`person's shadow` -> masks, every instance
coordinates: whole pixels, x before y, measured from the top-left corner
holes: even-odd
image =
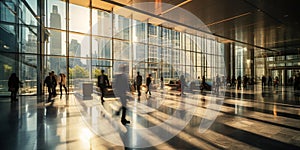
[[[19,121],[18,116],[19,112],[17,108],[18,106],[18,104],[16,103],[11,103],[10,108],[9,117],[8,115],[10,129],[15,130],[18,128]]]
[[[57,116],[57,109],[58,111],[57,107],[54,107],[53,103],[54,105],[54,101],[53,101],[47,106],[46,107],[46,117],[49,118],[56,118]]]

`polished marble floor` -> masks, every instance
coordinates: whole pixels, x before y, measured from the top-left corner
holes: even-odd
[[[143,94],[139,99],[134,92],[128,95],[127,112],[126,118],[132,122],[125,126],[121,124],[120,117],[116,113],[120,106],[119,99],[108,95],[102,105],[97,94],[92,94],[93,98],[85,100],[78,94],[63,95],[55,97],[52,102],[47,102],[47,96],[18,96],[19,101],[11,104],[9,98],[0,97],[0,125],[1,149],[6,150],[56,149],[60,150],[69,149],[74,150],[97,149],[177,149],[253,149],[300,149],[300,97],[294,95],[293,87],[267,87],[263,88],[256,86],[251,90],[221,89],[219,93],[207,91],[203,94],[198,91],[188,91],[182,96],[177,91],[153,90],[151,96]]]

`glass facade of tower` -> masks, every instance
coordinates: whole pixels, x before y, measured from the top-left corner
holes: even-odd
[[[7,81],[10,74],[16,72],[20,79],[25,83],[21,90],[21,94],[36,94],[39,88],[38,84],[43,82],[43,78],[47,76],[48,72],[53,71],[57,74],[62,73],[68,74],[69,87],[71,91],[76,87],[76,81],[92,81],[95,83],[97,76],[103,68],[111,80],[118,64],[126,64],[130,67],[129,76],[133,80],[138,70],[144,78],[147,74],[151,73],[155,84],[159,82],[160,77],[163,77],[165,82],[174,79],[178,79],[181,74],[185,75],[187,81],[195,80],[199,76],[206,76],[207,80],[212,80],[217,73],[222,76],[226,75],[224,68],[224,45],[214,39],[189,33],[181,32],[162,26],[155,25],[148,22],[133,19],[132,15],[123,16],[114,12],[96,8],[90,5],[89,1],[79,5],[75,3],[57,0],[33,1],[9,0],[11,1],[1,1],[0,5],[1,9],[0,24],[0,59],[0,68],[1,78],[0,87],[1,95],[7,95]],[[39,16],[39,5],[43,5],[40,10],[46,15],[42,20]],[[42,40],[38,29],[42,26],[45,27],[40,30],[44,37]],[[237,51],[237,56],[241,54]],[[237,64],[237,69],[241,67]],[[41,20],[45,22],[40,24]]]

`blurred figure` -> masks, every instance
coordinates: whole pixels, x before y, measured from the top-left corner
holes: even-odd
[[[141,90],[140,92],[141,88],[140,90],[142,83],[142,75],[141,77],[140,72],[137,72],[136,83],[137,90],[138,94],[138,96],[141,96]]]
[[[164,87],[164,81],[163,76],[160,77],[161,89],[165,88]]]
[[[243,78],[243,88],[246,89],[247,89],[247,86],[249,78],[245,75]]]
[[[241,84],[242,80],[240,74],[237,78],[238,86],[237,84],[237,89],[240,90],[241,88]]]
[[[147,88],[146,95],[149,91],[149,95],[151,95],[150,87],[152,80],[151,75],[150,73],[146,79],[146,84]]]
[[[62,73],[60,73],[59,76],[60,77],[58,81],[59,81],[60,89],[60,96],[62,96],[62,87],[64,87],[66,95],[67,95],[66,80],[66,75]]]
[[[44,87],[46,84],[47,87],[49,96],[48,97],[48,101],[50,101],[52,96],[54,95],[53,89],[55,89],[53,87],[56,83],[55,79],[54,81],[52,75],[53,75],[52,72],[49,72],[49,75],[45,78],[44,83]]]
[[[278,87],[279,85],[279,78],[280,77],[276,76],[274,82],[274,88],[275,86]]]
[[[300,75],[298,71],[297,73],[294,80],[294,88],[295,94],[299,94],[298,91],[299,89],[300,91]]]
[[[23,84],[19,79],[16,74],[17,73],[12,73],[10,77],[9,78],[8,83],[8,87],[9,89],[7,90],[11,92],[11,103],[16,102],[17,100],[16,95],[17,97],[17,93],[19,89],[19,84]]]
[[[268,78],[268,86],[271,86],[272,84],[272,77],[270,75]]]
[[[101,96],[101,100],[102,104],[104,102],[104,98],[107,86],[109,86],[109,83],[108,76],[104,74],[104,70],[101,70],[101,75],[98,76],[98,87],[100,88]]]
[[[201,93],[203,93],[203,91],[205,88],[206,87],[205,76],[202,76],[202,84],[201,82],[200,87]],[[197,78],[200,80],[200,77]]]
[[[57,76],[53,70],[51,73],[53,75],[51,75],[53,82],[53,86],[52,87],[53,89],[52,90],[53,94],[51,94],[55,97],[57,95],[56,91],[57,83]]]
[[[216,79],[216,83],[215,88],[216,88],[215,92],[218,93],[219,91],[219,87],[221,84],[220,78],[217,74]]]
[[[127,120],[126,119],[127,101],[129,97],[128,96],[130,89],[129,90],[129,85],[128,76],[126,72],[128,69],[129,68],[125,65],[120,65],[119,68],[120,74],[115,75],[115,81],[113,82],[114,92],[115,96],[120,98],[120,103],[121,101],[122,106],[120,109],[116,114],[118,115],[122,109],[121,123],[124,125],[125,125],[131,122]]]
[[[187,87],[184,75],[181,75],[180,78],[180,84],[181,92],[181,96],[184,95],[184,92],[186,85]]]
[[[266,78],[263,74],[262,79],[262,87],[266,86]]]
[[[234,75],[233,74],[231,81],[231,87],[235,87],[235,86],[236,82],[235,84],[236,80]]]

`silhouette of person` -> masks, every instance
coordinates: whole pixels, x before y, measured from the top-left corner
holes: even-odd
[[[124,126],[125,125],[131,122],[126,119],[127,101],[128,97],[127,95],[129,92],[130,91],[129,86],[128,76],[126,72],[128,71],[128,69],[127,65],[120,65],[119,68],[120,74],[115,75],[115,81],[113,82],[114,92],[115,96],[120,98],[120,103],[121,101],[122,106],[118,112],[115,114],[120,114],[118,113],[122,110],[121,122]]]
[[[270,75],[268,78],[268,86],[271,86],[272,84],[272,77]]]
[[[161,85],[161,89],[165,88],[164,87],[164,80],[162,75],[160,79]]]
[[[265,76],[263,74],[262,79],[262,87],[266,86],[266,80],[267,80]]]
[[[184,75],[181,75],[180,78],[180,84],[181,88],[180,86],[181,90],[181,95],[184,95],[184,90],[186,86],[186,83]]]
[[[219,75],[217,75],[216,78],[216,88],[215,92],[218,93],[219,91],[219,86],[221,85],[221,81]]]
[[[52,96],[54,95],[53,89],[55,89],[53,87],[55,83],[53,83],[57,81],[53,80],[52,74],[53,76],[52,72],[49,72],[49,75],[45,78],[44,83],[44,87],[46,85],[48,89],[48,95],[49,93],[48,100],[49,101],[50,101]]]
[[[279,85],[279,78],[280,77],[276,76],[274,82],[274,88],[275,86],[278,87]]]
[[[238,76],[237,78],[238,86],[237,84],[237,89],[240,90],[241,88],[241,84],[242,80],[241,82],[241,76]]]
[[[60,90],[60,94],[62,97],[62,87],[64,87],[65,91],[66,95],[67,94],[66,81],[66,75],[62,73],[60,73],[59,76],[60,76],[59,80]]]
[[[22,83],[17,76],[16,73],[12,73],[10,77],[9,78],[8,83],[8,87],[9,89],[7,90],[11,92],[11,103],[14,102],[18,101],[17,100],[16,95],[17,97],[17,93],[19,89],[19,84],[23,84]]]
[[[151,95],[150,87],[152,80],[151,78],[151,74],[148,74],[148,77],[146,79],[146,84],[147,88],[146,95],[149,91],[149,95]]]
[[[202,76],[202,83],[201,81],[200,88],[202,94],[204,89],[205,89],[206,85],[205,80],[205,76]],[[200,77],[198,77],[199,81],[200,83]]]
[[[138,96],[141,96],[141,90],[140,92],[141,88],[140,90],[142,83],[142,75],[141,77],[140,72],[137,72],[136,83],[138,94]]]
[[[109,86],[109,83],[108,76],[104,74],[104,70],[101,70],[101,75],[98,76],[98,87],[100,88],[101,96],[101,100],[102,104],[104,102],[104,98],[107,86]]]
[[[52,90],[53,94],[51,94],[55,97],[57,95],[56,91],[57,83],[57,76],[54,71],[51,72],[52,76],[51,75],[52,79],[53,83],[52,81],[53,85],[52,87],[53,89]]]

